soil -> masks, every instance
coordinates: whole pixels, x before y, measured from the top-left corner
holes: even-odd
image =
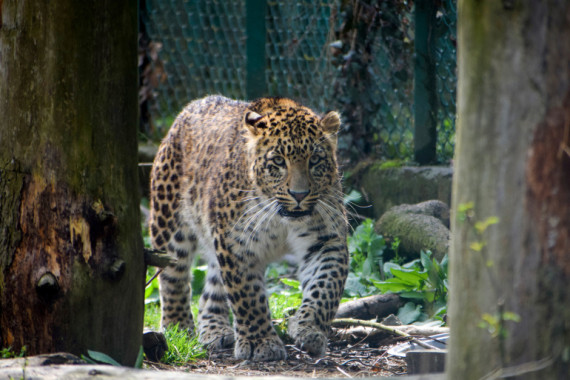
[[[317,359],[313,358],[293,345],[286,345],[288,359],[281,361],[260,363],[236,360],[233,356],[233,350],[230,349],[209,354],[209,358],[198,360],[179,366],[175,366],[152,362],[145,362],[145,368],[150,369],[180,371],[196,374],[212,374],[230,376],[265,376],[274,375],[293,377],[386,377],[403,375],[407,373],[406,363],[403,358],[390,355],[386,352],[391,346],[406,340],[398,340],[391,337],[379,342],[367,342],[363,340],[353,342],[344,335],[342,339],[331,338],[326,356]]]

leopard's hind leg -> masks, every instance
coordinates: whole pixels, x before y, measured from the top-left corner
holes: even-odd
[[[162,328],[179,323],[179,327],[193,331],[194,323],[191,311],[191,300],[190,271],[193,257],[197,248],[197,238],[182,219],[180,195],[182,169],[179,161],[177,152],[171,144],[164,144],[157,154],[151,175],[150,216],[150,232],[152,244],[156,249],[167,251],[170,256],[176,258],[176,262],[164,268],[159,278],[160,297],[162,313],[161,322]]]

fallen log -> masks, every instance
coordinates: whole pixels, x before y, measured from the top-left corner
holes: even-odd
[[[363,320],[377,319],[381,319],[391,314],[396,314],[398,310],[403,304],[402,300],[398,295],[392,294],[382,294],[362,298],[347,302],[340,305],[335,318],[351,318]]]

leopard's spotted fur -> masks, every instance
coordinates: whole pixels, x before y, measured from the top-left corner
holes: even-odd
[[[177,263],[166,268],[160,277],[160,289],[163,327],[174,322],[189,329],[194,327],[190,306],[189,270],[194,252],[200,245],[209,264],[205,288],[200,298],[198,321],[199,340],[214,349],[233,345],[236,358],[260,361],[284,359],[287,353],[272,326],[264,284],[264,271],[268,263],[291,253],[299,264],[297,273],[303,288],[303,303],[289,323],[289,333],[299,347],[316,356],[325,354],[328,326],[337,309],[348,271],[348,255],[346,245],[346,221],[335,155],[336,143],[335,134],[341,125],[337,112],[330,112],[322,117],[293,101],[281,98],[264,98],[251,103],[241,102],[217,96],[211,96],[191,103],[179,115],[161,146],[154,163],[151,178],[151,238],[156,249],[165,249],[178,258]],[[228,306],[234,316],[234,329],[229,325]]]

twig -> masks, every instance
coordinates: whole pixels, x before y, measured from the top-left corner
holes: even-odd
[[[352,378],[352,376],[337,366],[336,365],[336,369],[341,373],[347,377],[350,378]]]
[[[147,288],[152,282],[156,277],[158,277],[163,270],[163,268],[161,268],[151,277],[153,278],[149,279],[145,285],[145,288]]]
[[[423,342],[417,339],[413,336],[392,326],[388,326],[381,323],[369,321],[353,319],[351,318],[339,318],[333,320],[332,323],[333,326],[338,327],[343,325],[356,326],[370,327],[388,332],[392,334],[410,339],[413,342],[424,348],[432,350],[437,348]]]
[[[144,258],[145,264],[149,266],[153,266],[161,268],[164,268],[170,265],[176,263],[177,259],[165,253],[165,251],[152,249],[148,249],[144,248]]]

